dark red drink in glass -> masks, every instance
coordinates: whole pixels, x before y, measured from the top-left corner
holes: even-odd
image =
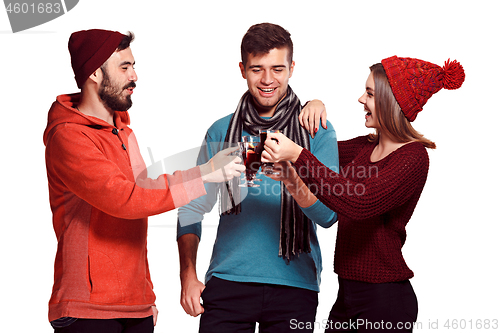
[[[258,136],[244,136],[239,144],[240,145],[240,149],[246,169],[245,172],[246,179],[246,183],[239,185],[245,187],[258,187],[260,186],[254,183],[257,173],[261,165],[261,154],[262,150],[260,146],[260,141]]]
[[[264,149],[264,144],[268,133],[278,133],[281,131],[279,130],[259,130],[260,140],[261,154]],[[280,173],[273,170],[273,163],[262,163],[262,174],[269,175],[276,175]],[[272,139],[276,141],[278,140],[274,139]]]
[[[246,157],[244,162],[247,169],[247,180],[249,180],[248,177],[248,173],[255,174],[256,174],[260,167],[261,163],[261,154],[251,150],[246,151]]]

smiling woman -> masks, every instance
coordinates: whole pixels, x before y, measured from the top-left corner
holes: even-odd
[[[435,149],[436,147],[435,143],[429,140],[415,130],[403,112],[391,89],[386,73],[382,64],[378,63],[370,67],[371,72],[367,82],[367,92],[362,96],[375,93],[375,96],[368,96],[368,101],[364,102],[361,97],[358,101],[365,105],[365,109],[370,111],[372,116],[367,116],[365,127],[376,128],[376,133],[368,135],[371,142],[377,142],[380,131],[384,131],[394,142],[403,143],[413,141],[422,143],[426,148]],[[374,110],[384,110],[378,113]],[[368,90],[370,85],[370,93]]]
[[[365,120],[365,126],[369,128],[371,127],[375,127],[379,126],[379,124],[375,106],[375,85],[374,80],[373,73],[371,73],[366,82],[365,93],[357,100],[364,105],[364,110],[366,111]]]
[[[366,82],[365,91],[358,101],[363,104],[366,115],[365,126],[376,130],[376,134],[338,142],[340,169],[348,168],[367,169],[376,166],[376,174],[334,172],[319,161],[315,156],[280,133],[269,133],[265,145],[265,150],[262,154],[263,162],[292,161],[302,179],[322,203],[339,214],[338,229],[335,253],[334,268],[338,276],[339,290],[337,299],[331,310],[328,320],[333,324],[324,332],[339,332],[345,323],[356,322],[354,329],[366,330],[363,320],[388,324],[387,329],[398,327],[403,323],[406,332],[410,332],[417,318],[418,308],[417,299],[409,280],[414,274],[403,259],[402,248],[406,240],[406,227],[418,202],[427,179],[429,160],[426,148],[435,148],[435,144],[416,132],[410,124],[431,96],[443,88],[458,89],[466,78],[462,66],[457,62],[446,62],[444,68],[418,59],[394,57],[387,58],[370,68],[371,72]],[[353,188],[354,192],[337,190]],[[349,316],[354,312],[357,317]]]

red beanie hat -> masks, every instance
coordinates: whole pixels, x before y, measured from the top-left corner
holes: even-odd
[[[412,58],[401,58],[394,56],[381,61],[384,68],[393,93],[407,119],[411,122],[415,119],[417,115],[430,97],[443,88],[451,90],[460,88],[465,78],[465,74],[462,66],[455,60],[452,62],[448,59],[443,67],[424,61]]]
[[[115,31],[111,31],[96,29],[74,32],[69,39],[68,47],[71,57],[71,62],[77,84],[80,89],[91,74],[101,66],[113,53],[117,48],[125,35]]]

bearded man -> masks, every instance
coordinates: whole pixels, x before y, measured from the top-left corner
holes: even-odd
[[[44,137],[50,204],[53,215],[53,225],[58,244],[54,268],[54,284],[49,306],[49,320],[57,333],[82,332],[113,332],[140,333],[153,332],[157,313],[154,294],[148,266],[146,242],[148,223],[147,217],[177,208],[205,194],[204,183],[223,181],[239,175],[244,169],[238,157],[228,156],[235,150],[227,149],[204,165],[169,175],[164,174],[155,179],[147,178],[147,169],[140,153],[134,133],[128,126],[130,122],[128,110],[132,105],[131,96],[136,86],[137,76],[134,68],[135,60],[129,45],[134,38],[133,34],[124,35],[118,32],[95,29],[72,33],[69,43],[72,66],[80,93],[59,95],[48,113],[48,122]]]

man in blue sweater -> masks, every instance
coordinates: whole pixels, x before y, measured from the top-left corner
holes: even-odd
[[[202,314],[200,321],[200,332],[254,332],[257,321],[261,332],[289,332],[294,322],[313,323],[315,319],[322,266],[320,250],[316,233],[316,224],[328,228],[336,221],[337,215],[316,199],[298,177],[290,163],[275,164],[280,174],[262,178],[259,187],[240,187],[232,182],[220,184],[206,184],[206,195],[179,209],[177,236],[180,257],[181,303],[186,313],[195,316]],[[235,145],[243,136],[259,134],[259,129],[278,129],[297,143],[305,145],[326,165],[333,169],[338,169],[338,155],[335,131],[330,123],[323,127],[312,128],[312,139],[301,125],[310,128],[298,118],[302,108],[298,98],[287,83],[294,70],[293,47],[289,32],[277,25],[265,23],[251,26],[243,38],[241,47],[242,59],[240,66],[241,72],[248,85],[248,91],[243,95],[235,112],[215,122],[208,130],[197,163],[204,163],[227,145]],[[196,256],[201,233],[201,221],[205,213],[210,211],[220,198],[220,221],[210,264],[204,284],[198,280],[196,272]]]

